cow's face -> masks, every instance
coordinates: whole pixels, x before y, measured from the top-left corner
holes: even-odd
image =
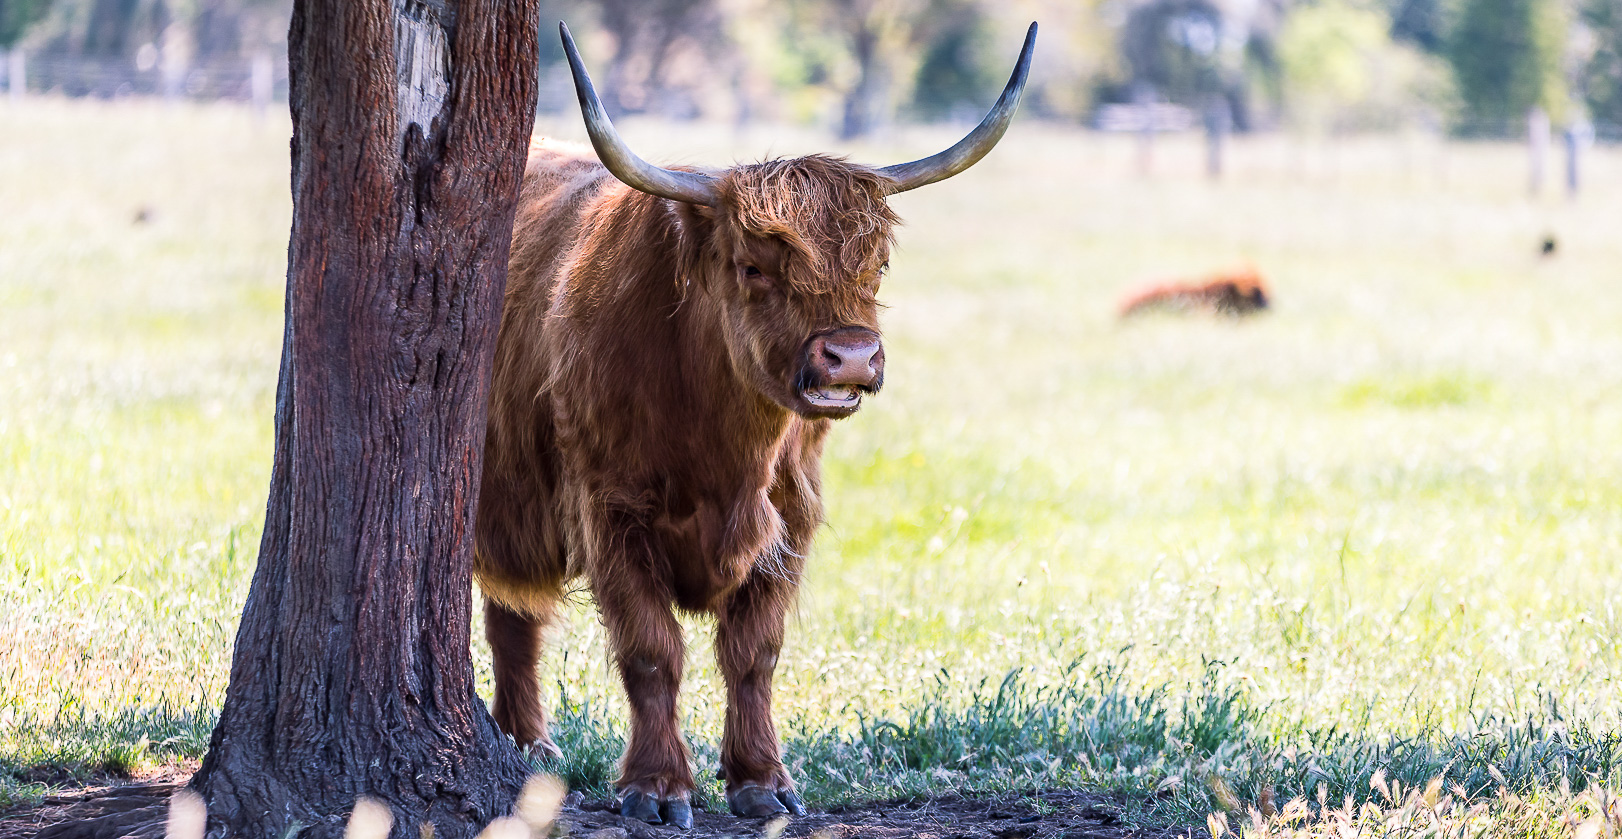
[[[881,174],[832,158],[816,156],[740,167],[721,176],[723,201],[715,211],[716,228],[705,291],[715,298],[734,370],[769,400],[806,418],[841,418],[857,411],[865,394],[876,393],[883,385],[885,356],[879,332],[877,294],[887,263],[895,217],[884,200],[890,184]]]
[[[806,417],[842,417],[857,410],[863,394],[876,391],[883,382],[883,353],[877,329],[875,297],[896,219],[885,203],[885,197],[947,179],[971,167],[994,147],[1010,124],[1028,77],[1037,29],[1032,23],[1008,84],[989,113],[970,133],[944,151],[914,161],[873,169],[818,155],[734,168],[718,175],[653,166],[633,152],[613,128],[566,26],[559,28],[591,142],[606,169],[630,187],[685,206],[709,231],[700,246],[683,250],[681,271],[684,288],[701,274],[700,291],[720,307],[728,354],[735,370],[775,403]]]

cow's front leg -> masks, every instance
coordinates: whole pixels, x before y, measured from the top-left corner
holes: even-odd
[[[621,815],[655,824],[663,822],[686,829],[693,823],[690,796],[694,787],[688,752],[681,736],[677,712],[677,697],[683,669],[684,647],[681,628],[672,612],[670,596],[652,572],[655,555],[642,530],[623,535],[625,550],[593,570],[592,586],[602,614],[631,711],[631,731],[617,785],[621,792]]]
[[[803,814],[803,806],[782,760],[780,741],[772,718],[771,701],[773,673],[784,638],[784,617],[792,602],[799,569],[776,568],[769,575],[758,568],[718,612],[717,659],[727,687],[728,701],[720,758],[728,803],[734,814],[747,817],[762,817],[787,812]]]

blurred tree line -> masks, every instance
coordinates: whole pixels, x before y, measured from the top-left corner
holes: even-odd
[[[642,0],[543,0],[543,19],[568,19],[593,63],[601,62],[606,106],[615,114],[653,113],[665,116],[808,121],[831,125],[845,138],[868,134],[896,120],[978,120],[1006,79],[1028,22],[1040,19],[1044,30],[1026,106],[1049,118],[1082,120],[1091,104],[1090,81],[1109,59],[1108,34],[1096,11],[1098,0]],[[542,60],[562,74],[562,53],[549,42]]]
[[[1025,24],[1039,19],[1043,30],[1026,106],[1037,117],[1086,122],[1103,106],[1158,103],[1216,115],[1238,130],[1285,124],[1320,132],[1384,129],[1420,123],[1480,134],[1519,134],[1531,109],[1540,107],[1558,122],[1585,119],[1622,124],[1622,0],[542,0],[546,20],[568,19],[600,73],[606,104],[616,114],[811,121],[833,126],[846,138],[867,134],[897,120],[966,121],[978,118],[1008,73]],[[281,52],[291,0],[0,0],[0,49],[18,43],[34,53],[149,63],[158,55],[191,62]],[[549,36],[541,60],[554,79],[563,71],[561,52]]]
[[[0,49],[20,44],[35,54],[113,61],[156,61],[161,53],[188,62],[239,58],[266,52],[285,54],[286,35],[292,0],[0,0]]]

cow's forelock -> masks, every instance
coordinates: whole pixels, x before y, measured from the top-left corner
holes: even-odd
[[[892,183],[882,174],[835,157],[814,155],[737,167],[722,175],[721,188],[730,217],[741,233],[778,240],[786,245],[795,256],[781,278],[796,293],[819,296],[870,293],[864,288],[846,288],[847,280],[874,266],[891,245],[897,218],[885,200]]]

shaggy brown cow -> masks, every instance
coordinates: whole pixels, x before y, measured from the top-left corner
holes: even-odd
[[[1188,311],[1199,310],[1230,315],[1246,315],[1256,313],[1269,307],[1269,297],[1266,286],[1258,272],[1253,268],[1213,275],[1202,281],[1189,283],[1179,282],[1153,284],[1133,290],[1124,296],[1118,308],[1121,318],[1156,310]]]
[[[676,711],[685,647],[675,611],[713,614],[728,703],[719,763],[731,810],[747,817],[803,810],[783,761],[770,707],[772,673],[784,638],[784,623],[822,514],[819,458],[832,420],[851,415],[884,381],[876,298],[896,222],[886,196],[953,176],[989,153],[1012,117],[1027,74],[1036,28],[1033,23],[1013,76],[991,114],[956,146],[930,158],[878,170],[819,155],[740,166],[713,174],[655,168],[634,155],[619,139],[599,103],[566,28],[561,31],[597,157],[583,147],[543,140],[533,145],[516,218],[507,294],[496,358],[477,529],[476,575],[484,594],[497,683],[492,712],[502,729],[542,753],[557,754],[539,697],[536,669],[542,636],[571,580],[583,576],[598,605],[630,704],[631,730],[618,784],[624,816],[689,827],[693,778]]]

